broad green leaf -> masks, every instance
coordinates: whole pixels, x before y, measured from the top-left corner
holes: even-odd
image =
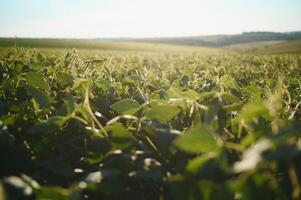
[[[47,68],[41,64],[34,64],[36,65],[32,65],[31,68],[36,71],[39,71],[45,68]]]
[[[265,161],[273,161],[271,160],[283,161],[287,160],[288,161],[301,154],[300,148],[296,145],[289,144],[291,145],[282,145],[277,148],[271,150],[263,153],[263,155],[262,155]]]
[[[216,98],[218,96],[218,92],[213,90],[214,91],[204,92],[200,93],[200,98],[203,99],[209,99]]]
[[[134,100],[129,99],[125,99],[123,100],[122,100],[110,106],[113,110],[121,114],[126,114],[131,115],[135,113],[138,109],[140,106],[140,104]]]
[[[235,199],[234,195],[230,193],[229,189],[222,184],[217,184],[213,181],[206,180],[202,180],[197,183],[198,190],[202,195],[203,193],[202,200],[221,200],[219,199],[226,200],[231,200]],[[255,198],[258,199],[271,199],[269,198]],[[195,195],[197,196],[193,199],[198,199],[198,195]],[[250,198],[245,198],[248,199]]]
[[[51,99],[42,91],[38,89],[31,86],[26,86],[26,89],[30,96],[31,95],[34,99],[37,103],[38,103],[40,108],[49,108],[51,105]]]
[[[75,101],[73,97],[69,97],[66,103],[65,102],[66,108],[66,110],[68,114],[71,114],[75,109]]]
[[[169,98],[178,98],[182,97],[182,91],[180,89],[171,87],[172,88],[168,89],[167,94]]]
[[[230,103],[235,103],[240,102],[240,99],[236,96],[231,93],[224,93],[222,96],[223,100],[224,100]]]
[[[175,145],[180,149],[186,152],[191,153],[196,153],[213,152],[218,150],[218,146],[214,137],[214,134],[212,130],[205,126],[200,125],[189,129],[186,133],[181,136],[175,141]]]
[[[47,82],[43,76],[41,76],[43,75],[37,72],[31,72],[33,71],[29,72],[25,75],[25,78],[28,84],[34,87],[41,89],[41,90],[49,92],[50,90],[50,88]]]
[[[223,106],[223,109],[228,112],[232,111],[236,111],[240,110],[242,106],[240,102],[236,103],[234,103],[232,104]]]
[[[72,83],[72,76],[69,74],[62,72],[57,72],[56,77],[57,77],[57,81],[62,85],[65,86],[63,85],[67,85],[71,83]]]
[[[267,119],[271,119],[271,117],[269,113],[269,111],[264,101],[258,98],[252,98],[249,103],[243,107],[241,114],[241,118],[247,121],[249,121],[255,118],[262,117],[266,118]]]
[[[69,118],[59,116],[55,116],[50,118],[46,121],[36,125],[32,128],[30,130],[31,133],[44,133],[55,130],[61,127],[65,124],[68,119]]]
[[[10,114],[11,115],[4,115],[0,116],[0,125],[1,123],[1,122],[6,125],[14,125],[14,124],[16,120],[15,118],[16,118],[15,116]]]
[[[157,100],[162,99],[166,99],[167,97],[167,92],[165,90],[161,89],[159,90],[157,90],[151,93],[153,94],[150,95],[150,99],[154,99],[152,100],[159,99]]]
[[[106,91],[110,89],[110,82],[106,80],[99,80],[95,82],[95,86],[103,91]]]
[[[178,107],[171,105],[153,105],[149,111],[147,112],[146,116],[147,118],[152,120],[156,120],[162,123],[166,123],[167,122],[173,118],[181,111]]]
[[[137,79],[133,79],[129,77],[126,78],[122,81],[123,85],[134,86],[135,86],[135,85],[137,81]]]
[[[206,154],[207,155],[202,155],[198,156],[193,159],[189,161],[186,167],[186,170],[191,173],[195,174],[203,165],[207,161],[211,158],[213,157],[213,156]]]
[[[259,96],[261,95],[263,91],[262,88],[261,88],[258,86],[255,85],[252,85],[242,88],[242,90],[245,96],[249,97],[250,96]]]
[[[91,122],[92,118],[90,114],[86,108],[82,105],[78,104],[76,104],[75,107],[77,112],[79,112],[85,120],[89,122],[90,120]]]
[[[43,167],[49,170],[54,174],[59,175],[66,178],[71,178],[75,176],[75,175],[74,171],[72,167],[69,163],[62,162],[61,160],[57,159],[51,159],[53,160],[48,160],[40,164],[43,166]]]
[[[96,160],[102,159],[102,154],[109,151],[111,147],[111,144],[109,138],[105,138],[101,136],[94,134],[89,138],[88,145],[88,150],[89,150],[91,155],[94,155],[93,158],[87,158],[87,161],[91,163],[95,161]]]
[[[0,88],[1,88],[5,91],[10,92],[14,92],[16,89],[16,87],[13,81],[9,80],[3,80]]]
[[[63,116],[72,114],[75,110],[75,106],[76,106],[74,98],[71,96],[69,97],[68,97],[67,101],[63,104],[61,108],[59,109],[58,114]]]
[[[177,130],[170,130],[170,128],[168,125],[157,123],[159,122],[153,121],[148,125],[150,126],[145,127],[147,132],[151,134],[151,137],[152,141],[160,152],[161,154],[167,157],[170,156],[170,151],[172,142],[177,138],[177,136],[181,134],[181,132]]]
[[[111,138],[110,138],[113,144],[113,148],[116,149],[121,149],[121,150],[126,148],[130,145],[132,144],[134,138],[129,131],[129,130],[120,124],[119,123],[115,123],[109,127],[106,127],[106,130],[111,133],[110,134]]]
[[[301,135],[301,123],[299,122],[295,122],[293,123],[287,124],[287,125],[282,127],[277,134],[272,137],[273,142],[274,142],[279,145],[279,144],[283,143],[289,139],[295,137],[300,137]]]
[[[45,199],[43,200],[52,199],[67,200],[74,199],[69,196],[71,196],[70,191],[71,193],[71,190],[65,189],[61,187],[55,186],[49,186],[47,187],[43,187],[35,192],[36,199]]]
[[[185,91],[183,94],[184,97],[189,99],[196,100],[200,97],[199,93],[194,90],[188,89],[190,90]]]
[[[219,81],[220,81],[221,84],[229,88],[239,89],[238,85],[237,84],[236,80],[228,75],[225,75],[221,77]]]
[[[108,130],[106,131],[111,131],[112,133],[112,135],[111,135],[114,140],[114,138],[117,139],[122,139],[120,140],[127,139],[125,140],[130,139],[134,138],[133,137],[128,130],[129,129],[127,129],[122,125],[118,123],[115,123],[109,127],[105,128]]]

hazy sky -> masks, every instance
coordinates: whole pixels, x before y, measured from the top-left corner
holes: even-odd
[[[68,0],[0,0],[0,36],[35,37],[67,37],[84,38],[107,37],[147,37],[170,36],[184,36],[229,33],[237,33],[247,31],[292,31],[301,30],[301,0]]]

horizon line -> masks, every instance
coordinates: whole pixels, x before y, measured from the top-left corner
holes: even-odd
[[[1,36],[0,34],[0,39],[14,39],[12,38],[19,39],[66,39],[85,40],[97,40],[95,39],[104,40],[116,40],[121,39],[119,40],[134,39],[152,39],[171,38],[184,38],[199,37],[214,36],[229,35],[227,36],[240,35],[246,33],[296,33],[301,32],[301,30],[283,31],[264,31],[260,30],[262,31],[245,31],[237,33],[226,33],[206,34],[192,35],[172,36],[163,36],[143,37],[133,37],[129,36],[111,37],[105,37],[107,36],[99,37],[50,37],[44,37],[18,36]]]

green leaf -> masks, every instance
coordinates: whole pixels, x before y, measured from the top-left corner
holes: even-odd
[[[152,120],[156,120],[162,123],[166,123],[167,122],[173,118],[181,111],[178,107],[171,105],[153,105],[150,110],[150,111],[147,112],[146,116],[147,118]]]
[[[247,121],[249,121],[255,118],[257,118],[261,116],[265,118],[266,119],[271,119],[271,117],[269,113],[269,111],[265,103],[262,99],[258,98],[252,98],[249,103],[243,107],[241,114],[241,118]]]
[[[37,199],[53,199],[66,200],[70,200],[71,198],[70,196],[69,198],[71,191],[67,189],[66,189],[56,186],[49,186],[47,187],[43,187],[35,192],[36,198]]]
[[[37,72],[31,72],[33,71],[29,72],[25,75],[25,78],[28,84],[34,87],[36,87],[44,91],[50,92],[50,88],[47,82],[43,76],[41,76],[43,75]]]
[[[175,130],[170,130],[169,126],[165,125],[166,124],[161,124],[155,121],[152,121],[149,125],[149,127],[146,127],[147,132],[151,134],[151,137],[152,141],[163,156],[167,157],[171,155],[171,151],[172,143],[177,137],[182,132]]]
[[[31,95],[34,99],[39,105],[40,108],[49,108],[51,105],[51,99],[42,91],[31,86],[26,86],[26,89],[29,95]]]
[[[111,138],[110,138],[113,144],[113,148],[116,149],[124,149],[128,147],[128,146],[132,144],[134,138],[129,131],[125,127],[118,123],[116,123],[109,127],[106,127],[106,130],[111,133],[110,134]]]
[[[198,171],[203,165],[204,164],[210,159],[213,157],[209,154],[205,154],[207,155],[202,155],[198,156],[193,159],[189,161],[186,167],[187,171],[193,174],[196,174]]]
[[[75,106],[76,106],[74,98],[71,96],[69,96],[67,100],[62,106],[58,112],[57,114],[63,116],[72,114],[75,110]]]
[[[235,199],[232,193],[230,193],[229,189],[222,184],[216,184],[215,182],[206,180],[202,180],[198,182],[197,185],[199,192],[203,194],[203,200],[214,200],[218,199],[227,200],[231,200]],[[255,198],[258,199],[272,199],[270,198]],[[194,199],[198,199],[197,197]],[[247,197],[246,199],[248,199]]]
[[[278,145],[283,143],[289,139],[293,138],[294,137],[300,137],[301,133],[301,123],[299,122],[292,122],[294,123],[287,124],[287,125],[282,127],[279,131],[278,134],[273,136],[272,139],[274,143],[278,144]]]
[[[84,119],[89,122],[90,120],[91,122],[92,118],[90,114],[86,108],[82,105],[78,104],[75,104],[76,111],[81,114]]]
[[[182,97],[182,91],[180,89],[171,87],[171,88],[168,89],[167,94],[169,98],[178,98]]]
[[[189,99],[196,100],[200,97],[199,93],[194,90],[188,89],[190,90],[185,91],[183,94],[183,96]]]
[[[250,85],[250,86],[243,87],[242,90],[244,94],[244,96],[245,96],[249,97],[253,95],[254,96],[259,96],[261,95],[263,90],[258,86],[254,85]]]
[[[135,113],[136,111],[137,113],[137,111],[140,106],[141,105],[134,100],[129,99],[125,99],[123,100],[122,100],[110,106],[113,110],[121,114],[126,114],[131,115]]]
[[[64,85],[68,85],[68,84],[72,83],[72,76],[69,74],[63,72],[59,72],[56,74],[57,80],[60,84],[64,86]]]
[[[239,88],[237,83],[236,80],[228,75],[225,75],[221,77],[219,81],[221,84],[229,88],[233,88],[238,90]]]
[[[110,89],[110,82],[107,80],[99,80],[95,81],[95,86],[99,89],[104,90],[102,91],[106,91]]]
[[[301,154],[301,152],[298,146],[296,145],[288,144],[290,145],[282,145],[277,148],[273,149],[269,151],[263,152],[263,156],[264,160],[269,161],[275,160],[279,161],[283,161],[287,160],[288,161]]]
[[[31,133],[43,133],[55,130],[63,126],[66,122],[68,118],[59,116],[55,116],[50,118],[46,121],[42,123],[36,125],[32,128],[30,130]]]
[[[214,135],[213,131],[209,129],[209,128],[205,126],[199,125],[188,130],[185,134],[180,137],[175,141],[175,145],[180,149],[186,152],[191,153],[213,152],[218,150],[218,148]]]
[[[36,71],[39,71],[45,68],[47,68],[41,64],[34,64],[36,65],[31,65],[31,68]]]
[[[72,166],[68,163],[62,162],[61,160],[57,159],[50,159],[52,160],[48,160],[40,164],[43,166],[43,167],[49,170],[54,174],[59,175],[66,178],[71,178],[75,176],[74,170],[73,170]]]
[[[107,130],[112,132],[112,139],[118,139],[122,140],[124,139],[129,140],[127,139],[132,139],[133,137],[128,130],[129,129],[127,129],[122,125],[118,123],[116,123],[111,126],[107,128]]]

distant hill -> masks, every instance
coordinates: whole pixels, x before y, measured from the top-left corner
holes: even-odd
[[[245,32],[240,34],[228,35],[215,35],[201,36],[183,37],[161,38],[155,38],[133,39],[128,39],[137,42],[151,42],[168,44],[185,45],[202,46],[217,47],[221,47],[230,45],[246,43],[264,41],[289,41],[301,39],[301,31],[297,31],[295,32]]]

